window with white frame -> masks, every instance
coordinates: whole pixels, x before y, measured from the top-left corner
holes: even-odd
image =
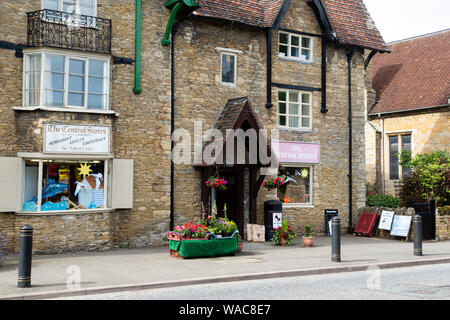
[[[97,0],[42,0],[42,9],[46,9],[65,12],[70,13],[91,16],[96,16]]]
[[[283,57],[296,59],[304,61],[311,62],[312,60],[312,38],[284,32],[279,32],[279,57]]]
[[[284,177],[285,182],[278,190],[277,196],[279,200],[285,204],[312,204],[312,181],[313,170],[312,166],[307,166],[291,164],[281,165],[279,169],[279,175]]]
[[[308,92],[289,90],[278,90],[278,127],[282,128],[297,129],[303,129],[307,130],[312,128],[312,95]]]
[[[226,52],[222,52],[221,55],[221,84],[231,85],[235,85],[237,81],[237,55],[234,53]]]
[[[94,160],[90,161],[84,160],[53,160],[31,159],[25,161],[25,166],[22,211],[29,212],[33,212],[95,209],[106,208],[106,181],[108,160]]]
[[[109,81],[109,74],[110,64],[109,59],[97,57],[93,57],[62,54],[51,51],[42,51],[34,53],[26,53],[24,59],[24,106],[31,106],[60,107],[74,108],[97,109],[108,109]]]

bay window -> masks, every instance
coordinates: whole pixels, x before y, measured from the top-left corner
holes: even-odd
[[[41,51],[43,52],[25,54],[24,65],[25,72],[24,93],[24,106],[33,106],[96,109],[108,109],[109,73],[109,59],[90,56],[80,56],[55,53],[52,51]]]

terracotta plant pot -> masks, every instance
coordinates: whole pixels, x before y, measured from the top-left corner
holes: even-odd
[[[238,241],[237,244],[237,253],[238,253],[242,252],[243,248],[243,243],[244,245],[243,241]]]
[[[285,238],[281,238],[281,244],[282,246],[286,246],[286,242]]]
[[[305,247],[312,247],[314,243],[314,237],[303,237],[303,242]]]

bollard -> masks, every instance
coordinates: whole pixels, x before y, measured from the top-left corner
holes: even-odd
[[[32,245],[33,229],[30,225],[26,225],[21,228],[20,239],[19,265],[18,278],[18,287],[21,288],[31,287],[31,273],[32,251]]]
[[[421,256],[423,255],[422,250],[422,217],[419,215],[415,215],[413,220],[414,228],[414,255],[417,256]]]
[[[341,237],[340,232],[340,219],[338,216],[334,216],[332,220],[331,226],[332,230],[332,259],[330,259],[334,262],[339,262],[341,261],[340,238]]]

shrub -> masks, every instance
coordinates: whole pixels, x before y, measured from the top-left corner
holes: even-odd
[[[400,207],[401,201],[401,199],[388,195],[374,195],[372,196],[368,196],[366,199],[366,206],[373,207],[391,208],[394,209]]]

